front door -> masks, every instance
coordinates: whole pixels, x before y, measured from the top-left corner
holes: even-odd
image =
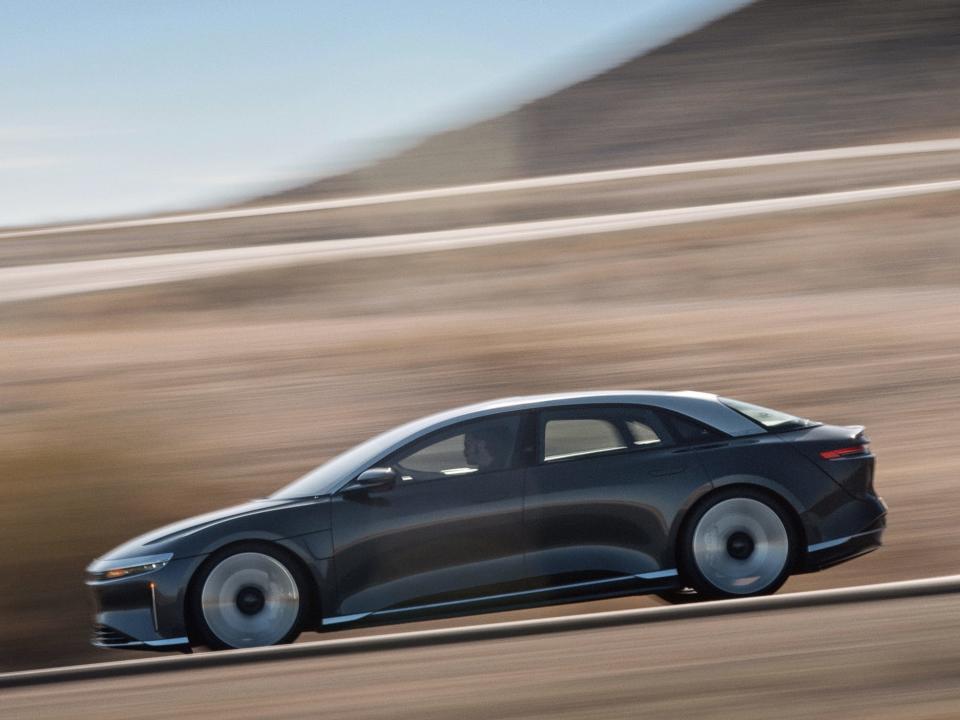
[[[425,606],[453,605],[498,592],[523,579],[522,503],[523,475],[517,443],[521,414],[505,414],[460,424],[432,433],[377,463],[395,468],[399,478],[393,487],[383,490],[341,492],[332,499],[332,518],[339,607],[333,615],[345,617],[385,611],[398,614]]]

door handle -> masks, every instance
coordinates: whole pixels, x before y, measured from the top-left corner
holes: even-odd
[[[689,447],[680,448],[674,451],[675,454],[679,454],[722,448],[726,447],[730,444],[727,442],[717,442],[703,445],[696,445]]]
[[[682,473],[684,469],[683,464],[677,463],[654,468],[650,471],[652,476],[668,476]]]

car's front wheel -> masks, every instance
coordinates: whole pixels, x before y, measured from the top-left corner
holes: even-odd
[[[738,489],[719,493],[694,511],[685,526],[681,542],[681,568],[683,576],[697,594],[705,598],[730,598],[771,594],[781,587],[790,574],[795,551],[795,534],[786,510],[771,498],[760,492],[747,489]]]
[[[290,643],[299,635],[308,602],[307,587],[300,571],[280,550],[267,545],[257,544],[230,548],[215,554],[202,566],[194,583],[190,599],[193,624],[202,642],[212,649],[242,648]]]

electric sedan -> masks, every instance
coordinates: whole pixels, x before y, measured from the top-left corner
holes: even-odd
[[[302,632],[647,593],[675,602],[775,593],[790,574],[816,571],[879,548],[887,509],[874,490],[874,459],[862,427],[832,426],[735,400],[697,392],[597,392],[506,399],[461,408],[420,419],[384,433],[336,457],[271,496],[173,524],[130,541],[91,563],[86,580],[97,604],[93,642],[100,647],[153,649],[238,648],[291,642]]]

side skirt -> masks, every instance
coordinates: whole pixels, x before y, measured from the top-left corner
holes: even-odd
[[[398,608],[326,618],[321,622],[324,628],[360,623],[367,624],[381,624],[502,611],[589,601],[615,597],[646,594],[677,587],[678,581],[678,572],[675,568],[652,572],[508,593]]]

